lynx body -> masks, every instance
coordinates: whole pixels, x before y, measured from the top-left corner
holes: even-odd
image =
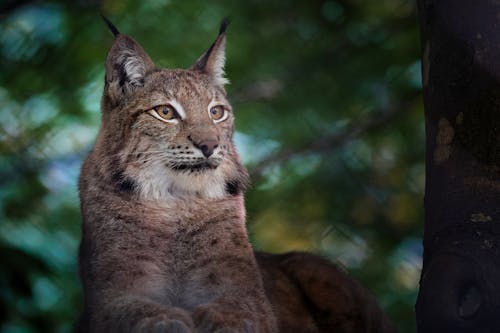
[[[190,69],[159,69],[134,39],[119,33],[108,21],[116,38],[107,56],[105,86],[102,101],[102,123],[97,140],[82,168],[79,184],[83,222],[79,259],[80,273],[84,288],[84,310],[78,326],[79,332],[256,332],[301,332],[306,333],[329,332],[349,333],[366,332],[396,332],[368,292],[331,263],[317,256],[301,253],[278,255],[254,253],[248,241],[245,224],[244,192],[248,177],[233,144],[234,117],[223,86],[227,81],[223,75],[226,24],[222,25],[218,38]]]
[[[106,59],[106,80],[102,106],[102,124],[96,144],[83,165],[80,181],[81,206],[83,215],[83,233],[80,251],[80,270],[84,286],[85,308],[80,330],[88,332],[190,332],[194,330],[201,332],[276,332],[276,322],[268,300],[265,296],[261,277],[246,232],[243,192],[248,177],[233,146],[233,117],[231,107],[225,97],[223,72],[225,33],[224,24],[217,39],[209,50],[188,70],[158,69],[139,45],[129,37],[116,32],[115,41]]]

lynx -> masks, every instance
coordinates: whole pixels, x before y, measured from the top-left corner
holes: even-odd
[[[218,38],[190,69],[158,69],[141,46],[130,37],[120,33],[110,22],[105,20],[116,38],[106,58],[105,86],[101,104],[102,124],[95,144],[83,165],[79,185],[83,221],[79,260],[84,293],[84,310],[78,326],[80,332],[371,332],[391,332],[395,330],[367,292],[328,261],[310,254],[292,253],[277,255],[253,252],[247,237],[244,198],[248,177],[233,143],[234,115],[226,96],[224,70],[227,21],[222,22]]]

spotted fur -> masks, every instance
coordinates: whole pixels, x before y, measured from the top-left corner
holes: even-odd
[[[147,54],[132,38],[118,33],[106,61],[106,79],[102,104],[102,123],[96,143],[83,166],[79,184],[83,219],[83,228],[80,252],[80,271],[84,287],[85,305],[80,327],[80,332],[277,332],[277,324],[269,302],[265,295],[261,277],[246,233],[243,194],[248,177],[233,144],[234,117],[224,89],[222,76],[225,36],[222,30],[216,41],[192,68],[187,70],[156,68]],[[179,118],[166,122],[154,109],[160,105],[169,105],[175,109]],[[218,122],[211,118],[210,108],[219,104],[225,111],[225,116]]]
[[[303,253],[276,255],[253,252],[246,233],[243,195],[248,179],[233,143],[234,117],[224,89],[224,53],[226,22],[222,25],[219,37],[189,70],[156,68],[142,47],[107,21],[116,38],[106,58],[106,75],[102,106],[102,123],[96,143],[83,165],[79,184],[83,222],[79,257],[80,273],[84,289],[84,310],[77,330],[82,333],[119,332],[294,332],[308,333],[331,332],[347,333],[368,332],[392,333],[396,330],[367,291],[331,263],[317,256]],[[168,104],[173,106],[180,117],[176,121],[166,122],[153,112],[154,107]],[[210,118],[210,108],[222,104],[227,112],[227,118],[217,123]],[[210,142],[213,149],[209,155],[201,148],[203,142]]]

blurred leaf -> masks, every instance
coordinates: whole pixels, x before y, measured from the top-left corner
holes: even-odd
[[[253,244],[264,250],[283,251],[306,249],[326,256],[342,265],[372,291],[404,332],[414,332],[413,306],[418,284],[413,278],[422,254],[412,244],[422,236],[422,219],[424,135],[420,87],[419,43],[414,2],[402,0],[380,1],[373,0],[269,1],[145,1],[64,1],[35,1],[5,2],[0,5],[0,253],[3,259],[0,268],[0,332],[71,332],[81,306],[81,294],[77,274],[77,251],[80,229],[77,178],[82,159],[94,141],[99,125],[99,101],[103,85],[105,56],[113,39],[99,16],[101,12],[108,16],[119,28],[139,41],[159,66],[188,67],[209,46],[223,17],[230,16],[233,21],[228,31],[227,54],[228,92],[237,117],[237,144],[254,177],[254,185],[247,194],[248,225]]]

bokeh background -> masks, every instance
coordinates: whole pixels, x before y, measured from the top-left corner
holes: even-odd
[[[60,1],[2,1],[0,5],[0,333],[40,332],[70,332],[82,305],[76,259],[80,233],[80,221],[77,180],[81,163],[93,142],[100,122],[99,105],[103,84],[105,55],[112,42],[112,36],[99,17],[99,12],[107,15],[121,30],[139,41],[160,67],[189,67],[214,40],[222,17],[229,16],[232,22],[228,32],[227,57],[228,91],[237,116],[236,142],[253,178],[253,185],[247,196],[249,232],[255,248],[270,251],[308,250],[323,255],[338,263],[374,293],[382,306],[403,332],[415,332],[413,308],[417,292],[422,253],[424,170],[424,130],[421,94],[418,30],[414,2],[402,0],[229,1],[133,0]]]

